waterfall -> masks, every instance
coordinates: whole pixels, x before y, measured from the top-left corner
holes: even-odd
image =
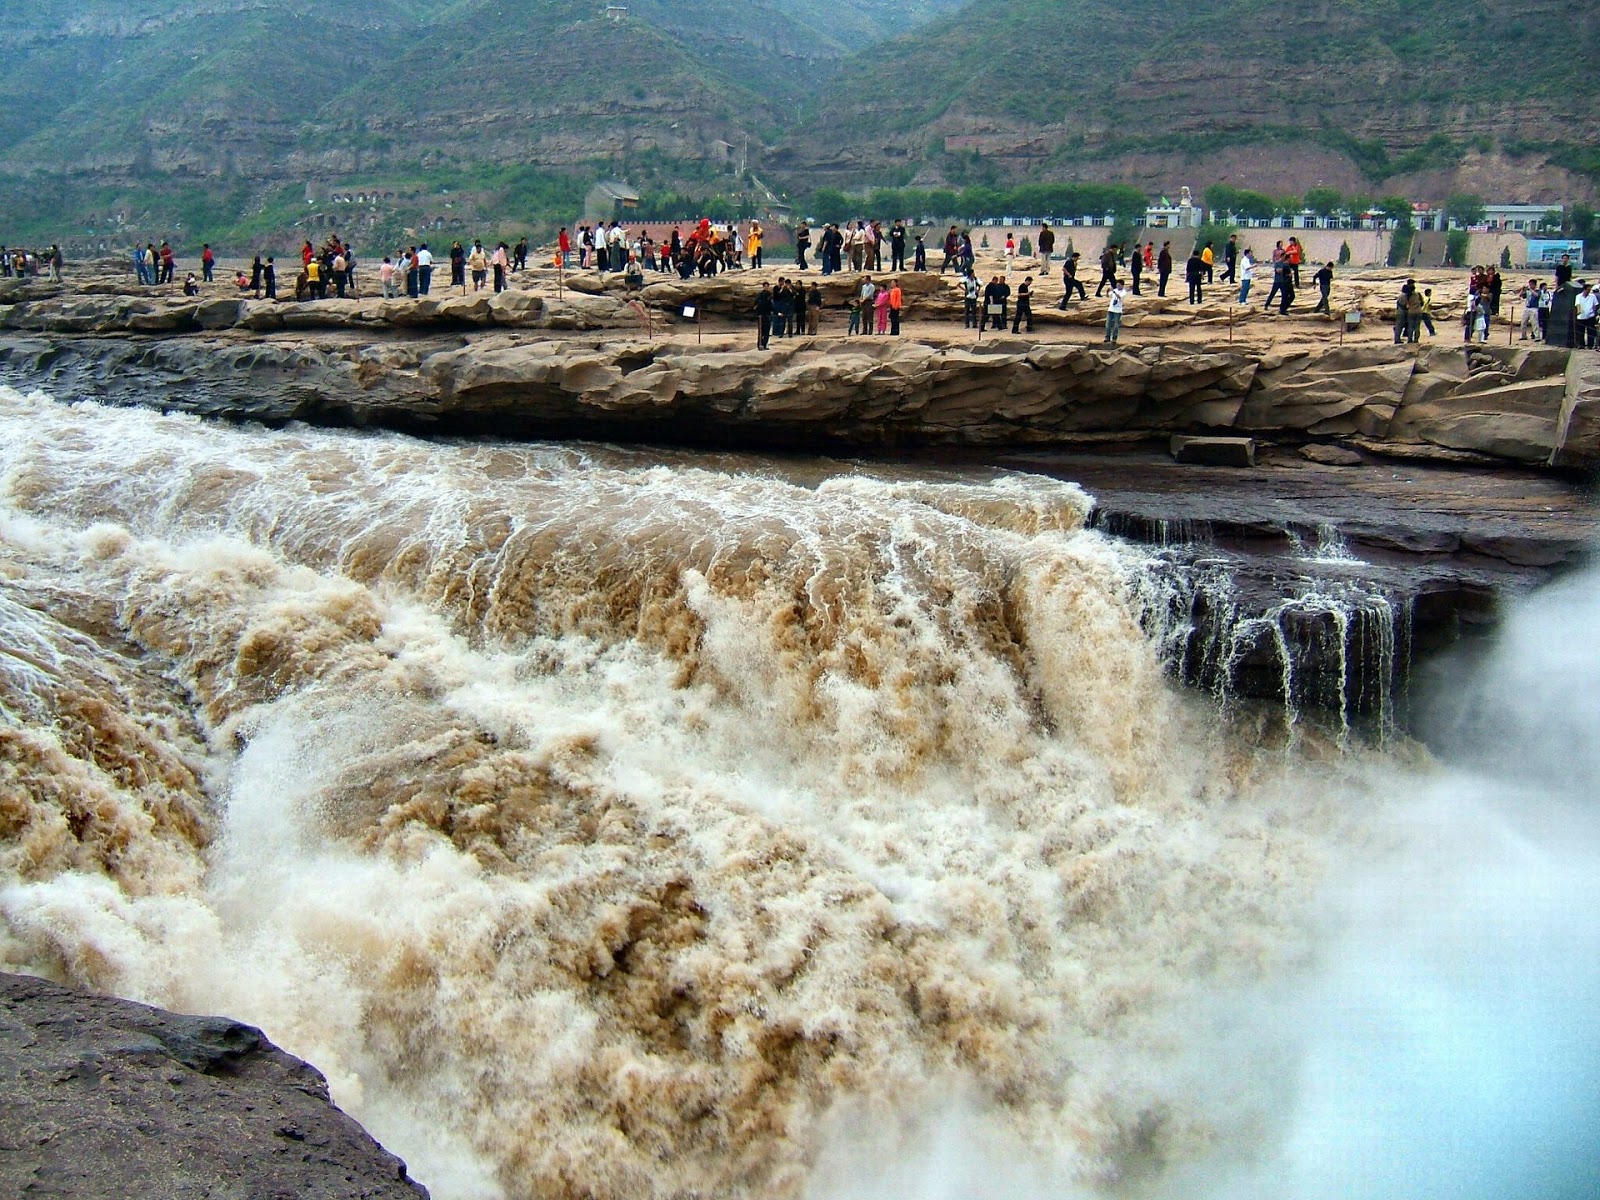
[[[1294,666],[1296,637],[1338,637],[1338,712],[1369,712],[1404,617],[1352,592],[1333,607],[1307,596],[1234,645],[1197,641],[1196,606],[1227,604],[1224,556],[1139,548],[1085,526],[1093,504],[1079,487],[1046,479],[581,446],[426,443],[393,435],[243,428],[0,392],[0,968],[38,972],[165,1006],[247,1019],[327,1073],[335,1096],[445,1200],[922,1193],[1158,1196],[1195,1178],[1240,1195],[1261,1162],[1316,1169],[1350,1142],[1310,1137],[1349,1118],[1305,1031],[1379,921],[1349,902],[1365,872],[1404,871],[1419,842],[1414,794],[1440,770],[1405,739],[1266,738],[1171,672],[1232,680],[1268,642],[1294,706],[1325,686]],[[1308,1108],[1308,1080],[1333,1099]]]

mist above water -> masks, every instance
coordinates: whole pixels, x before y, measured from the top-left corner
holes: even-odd
[[[1515,980],[1583,932],[1556,919],[1593,859],[1581,806],[1520,805],[1551,816],[1518,825],[1498,784],[1316,739],[1271,746],[1172,685],[1138,619],[1140,552],[1082,528],[1089,501],[1074,487],[1026,477],[933,477],[571,447],[428,446],[401,438],[229,429],[144,412],[73,408],[0,390],[0,736],[6,840],[0,844],[0,962],[175,1007],[241,1016],[329,1073],[335,1095],[443,1197],[743,1195],[1242,1195],[1261,1178],[1375,1196],[1439,1162],[1465,1129],[1538,1129],[1471,1102],[1471,1080],[1493,1083],[1491,1100],[1526,1095],[1515,1062],[1553,1062],[1591,1030],[1573,1015],[1594,979],[1578,969],[1535,1010]],[[1406,1095],[1420,1136],[1371,1140],[1405,1123],[1377,1105]],[[1482,1035],[1529,1013],[1515,1054]],[[1501,1179],[1522,1160],[1484,1152],[1474,1178]],[[1550,1069],[1540,1076],[1547,1096],[1586,1080]],[[1363,1175],[1334,1169],[1359,1144]]]

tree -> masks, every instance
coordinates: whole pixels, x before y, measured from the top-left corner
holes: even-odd
[[[1278,201],[1263,193],[1236,188],[1225,184],[1219,184],[1205,189],[1204,198],[1213,221],[1227,216],[1236,219],[1266,221],[1279,214],[1284,206]]]
[[[961,215],[970,220],[977,220],[989,216],[999,215],[1009,200],[1007,193],[992,187],[979,185],[963,189],[958,198]]]
[[[957,215],[958,207],[958,201],[957,194],[951,189],[933,189],[927,193],[926,204],[928,215],[946,219]]]
[[[1500,258],[1500,264],[1503,269],[1511,269],[1513,262],[1510,247],[1507,245],[1502,247]]]
[[[849,219],[850,203],[843,193],[838,189],[825,187],[819,189],[812,194],[809,207],[811,216],[824,223],[837,223]]]
[[[1444,211],[1447,219],[1465,228],[1484,223],[1486,213],[1485,205],[1482,197],[1471,193],[1458,193],[1450,196],[1446,202]]]
[[[1470,233],[1463,229],[1461,230],[1451,230],[1446,237],[1445,265],[1459,267],[1465,266],[1470,246]]]
[[[1330,187],[1314,187],[1305,194],[1304,206],[1321,217],[1333,217],[1341,211],[1343,198],[1338,190]]]
[[[1381,198],[1377,203],[1376,211],[1388,219],[1395,221],[1399,228],[1412,229],[1414,225],[1413,207],[1409,200],[1396,194]]]
[[[1398,195],[1391,195],[1378,200],[1377,211],[1388,220],[1394,221],[1396,226],[1392,236],[1387,261],[1388,266],[1399,266],[1406,262],[1409,256],[1415,231],[1412,206],[1410,201]]]
[[[1337,260],[1339,266],[1346,266],[1350,263],[1352,256],[1352,252],[1350,247],[1348,241],[1343,241],[1339,250]]]

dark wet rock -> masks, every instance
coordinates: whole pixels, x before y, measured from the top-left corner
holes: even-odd
[[[1255,463],[1256,442],[1251,438],[1191,436],[1177,435],[1170,440],[1170,452],[1175,462],[1186,464],[1231,467],[1253,467]]]
[[[326,1082],[314,1068],[274,1047],[257,1029],[220,1017],[186,1016],[58,986],[34,977],[0,975],[0,1195],[78,1200],[126,1200],[130,1197],[193,1200],[222,1196],[251,1200],[426,1200],[427,1191],[408,1177],[405,1166],[330,1102]]]
[[[1366,460],[1359,452],[1336,445],[1317,443],[1312,443],[1300,448],[1299,455],[1312,462],[1332,466],[1359,466],[1364,464]]]

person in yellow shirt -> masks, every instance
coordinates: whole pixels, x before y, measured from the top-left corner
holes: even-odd
[[[1200,256],[1204,270],[1206,283],[1210,283],[1213,277],[1214,263],[1214,254],[1212,244],[1208,240],[1202,249]]]
[[[762,258],[763,231],[759,221],[752,220],[746,244],[749,256],[749,265],[753,268],[759,268],[763,265]]]

